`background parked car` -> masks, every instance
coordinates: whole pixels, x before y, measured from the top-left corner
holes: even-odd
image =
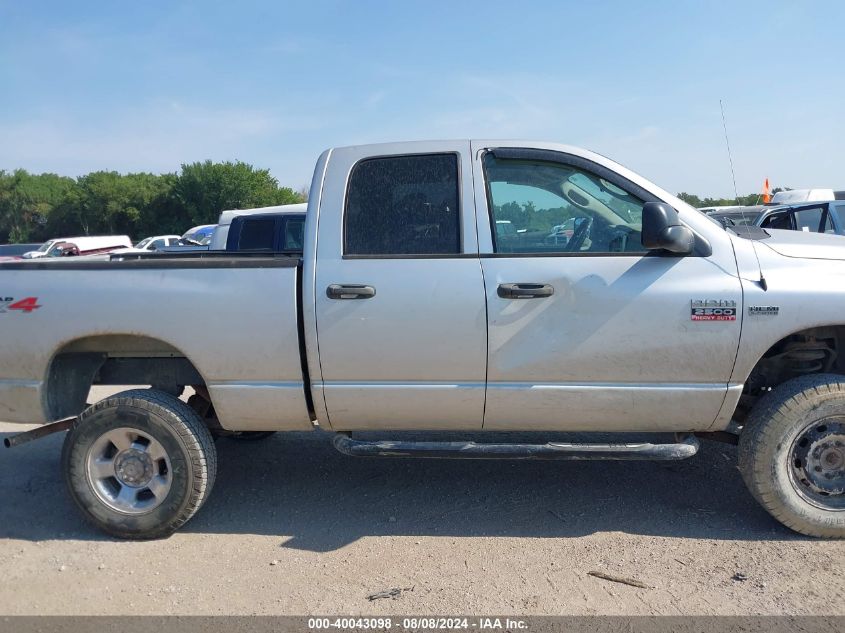
[[[170,246],[177,246],[181,237],[177,235],[163,235],[161,236],[154,236],[148,237],[137,243],[134,247],[116,250],[115,253],[137,252],[152,252],[160,250]]]
[[[829,201],[825,202],[809,203],[771,209],[763,213],[757,221],[757,225],[763,228],[795,230],[800,231],[826,233],[845,235],[845,201]]]
[[[142,250],[153,251],[168,246],[175,245],[180,238],[178,235],[164,235],[162,236],[153,236],[146,238],[135,245],[135,249]]]
[[[59,246],[71,242],[78,250],[80,255],[89,255],[109,252],[121,248],[131,248],[132,243],[128,235],[121,236],[87,236],[60,238],[47,241],[36,250],[26,252],[21,256],[25,259],[34,259],[44,257],[58,257],[66,248]]]
[[[253,214],[235,217],[231,223],[225,250],[242,252],[247,251],[301,253],[303,249],[303,242],[305,218],[305,213],[279,212],[275,213]]]
[[[760,217],[764,210],[771,208],[763,205],[758,205],[754,206],[734,206],[721,208],[717,207],[705,208],[700,210],[711,218],[721,223],[725,226],[753,226]]]
[[[0,258],[20,258],[25,253],[39,248],[41,244],[33,243],[25,243],[23,244],[6,244],[0,245]]]
[[[774,194],[770,203],[774,205],[808,202],[830,201],[835,200],[845,200],[845,191],[835,191],[832,189],[796,189],[781,191]]]
[[[207,246],[209,243],[214,230],[217,225],[213,224],[209,224],[207,225],[200,225],[193,227],[184,233],[180,239],[180,244],[187,245],[198,245]],[[189,242],[193,242],[195,244],[189,244]]]
[[[248,209],[236,209],[223,211],[220,216],[209,245],[210,250],[232,250],[229,246],[229,238],[230,227],[235,219],[242,216],[274,214],[276,215],[293,214],[297,214],[303,217],[307,209],[307,203],[298,203],[296,204],[271,206]]]
[[[743,207],[739,209],[725,212],[712,212],[707,215],[725,226],[757,226],[764,228],[845,235],[845,201],[829,200],[829,201],[787,205]]]

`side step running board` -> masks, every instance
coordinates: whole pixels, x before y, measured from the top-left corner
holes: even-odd
[[[374,441],[356,440],[345,434],[336,434],[333,440],[334,447],[341,453],[352,456],[409,457],[467,459],[575,460],[679,460],[691,457],[698,452],[699,440],[691,434],[679,437],[677,443],[657,444],[648,443],[610,444],[547,443],[543,444],[492,444],[470,442],[402,441]]]

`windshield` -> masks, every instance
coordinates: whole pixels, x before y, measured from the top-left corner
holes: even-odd
[[[143,249],[148,246],[151,241],[153,238],[152,237],[148,237],[136,244],[136,248],[139,249]]]
[[[54,240],[50,240],[41,245],[37,250],[37,252],[46,253],[55,242]]]

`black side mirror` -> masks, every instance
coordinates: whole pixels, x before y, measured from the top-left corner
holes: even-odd
[[[677,211],[666,203],[648,202],[643,206],[641,240],[643,247],[649,250],[661,249],[678,254],[688,254],[693,252],[695,241],[695,237],[692,231],[680,222]]]

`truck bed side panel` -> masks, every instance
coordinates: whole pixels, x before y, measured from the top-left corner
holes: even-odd
[[[69,344],[86,338],[114,335],[146,337],[164,342],[191,361],[206,383],[222,426],[232,430],[312,429],[305,401],[298,340],[296,307],[297,277],[296,261],[265,259],[237,261],[181,262],[92,262],[44,267],[0,267],[1,299],[37,297],[38,307],[30,312],[6,309],[0,312],[0,420],[35,424],[50,421],[46,404],[47,378],[52,357]]]

